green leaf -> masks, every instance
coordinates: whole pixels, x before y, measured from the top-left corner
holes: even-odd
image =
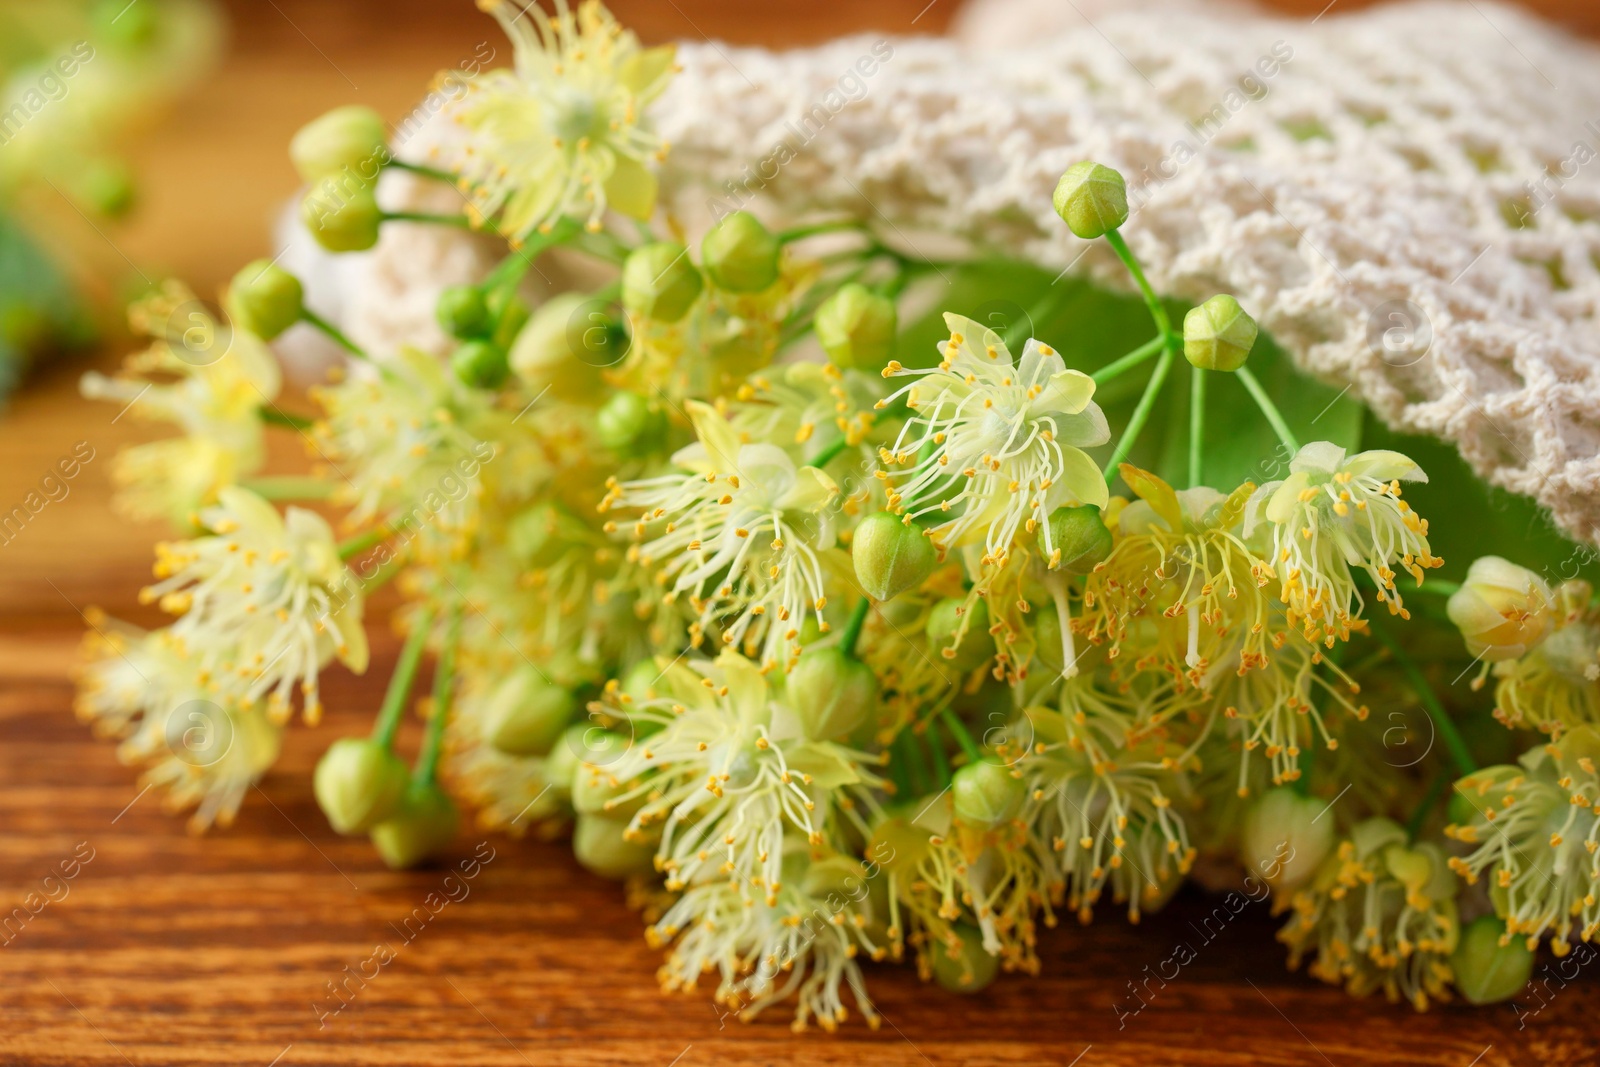
[[[50,351],[81,346],[93,340],[93,327],[79,295],[53,261],[34,243],[21,227],[0,211],[0,400],[8,395],[31,361]]]

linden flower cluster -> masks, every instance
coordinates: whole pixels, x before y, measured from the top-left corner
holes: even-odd
[[[934,286],[942,266],[896,250],[864,218],[830,217],[776,230],[748,211],[725,212],[693,245],[654,206],[652,115],[672,70],[670,49],[644,49],[595,2],[545,12],[489,3],[517,44],[515,68],[481,74],[456,109],[460,142],[442,169],[394,161],[376,114],[342,108],[302,130],[292,152],[308,181],[370,159],[475,194],[467,214],[382,213],[358,197],[307,222],[330,252],[370,248],[385,225],[478,229],[507,239],[506,257],[477,280],[438,293],[444,347],[367,351],[307,307],[300,280],[267,260],[244,267],[224,295],[227,323],[173,287],[139,310],[159,344],[116,382],[90,375],[85,392],[176,421],[184,432],[118,467],[128,505],[173,518],[184,539],[160,546],[150,600],[178,618],[150,633],[98,617],[79,707],[204,823],[225,823],[274,758],[296,702],[314,725],[327,666],[366,667],[363,603],[394,581],[403,643],[365,730],[331,741],[312,782],[334,830],[367,835],[386,864],[405,868],[449,852],[465,804],[486,828],[569,837],[579,866],[628,885],[674,992],[710,977],[715,999],[744,1019],[784,1001],[800,1026],[879,1018],[864,987],[876,964],[914,961],[918,975],[959,993],[1051,967],[1059,915],[1091,923],[1108,899],[1134,923],[1178,897],[1192,875],[1235,869],[1271,890],[1291,957],[1325,981],[1424,1007],[1455,992],[1479,1004],[1512,996],[1533,965],[1530,945],[1594,935],[1600,620],[1584,582],[1550,583],[1501,557],[1480,558],[1459,584],[1427,576],[1443,564],[1402,483],[1433,509],[1449,494],[1402,453],[1342,438],[1300,443],[1281,407],[1316,388],[1279,364],[1270,390],[1248,364],[1280,359],[1233,296],[1213,296],[1174,325],[1122,237],[1127,191],[1115,170],[1085,162],[1062,175],[1054,207],[1078,239],[1107,241],[1141,292],[1156,335],[1127,351],[1078,350],[962,314],[966,296]],[[1457,717],[1491,712],[1443,684],[1478,658],[1495,678],[1499,721],[1548,735],[1518,766],[1479,767]],[[302,413],[281,391],[267,345],[297,322],[323,332],[350,355]],[[595,261],[597,288],[536,298],[524,278],[553,250]],[[310,474],[264,473],[266,432],[298,437],[316,460]],[[410,708],[426,709],[424,738],[408,767],[395,742]],[[1457,899],[1486,880],[1493,912],[1461,929]],[[900,322],[934,288],[953,306],[939,318]],[[188,323],[228,339],[190,360]],[[1052,323],[1067,312],[1053,288],[1026,322]],[[227,738],[197,756],[195,724]],[[431,657],[432,693],[413,691]]]

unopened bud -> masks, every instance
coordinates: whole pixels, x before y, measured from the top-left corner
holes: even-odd
[[[577,701],[569,691],[548,680],[531,664],[516,669],[495,688],[484,706],[481,725],[484,739],[498,751],[515,756],[543,755],[548,752],[569,724],[577,708]]]
[[[788,691],[791,705],[800,722],[806,738],[813,741],[842,740],[850,736],[873,716],[877,708],[878,684],[873,669],[836,647],[807,649],[788,676]]]
[[[1072,574],[1087,574],[1110,555],[1113,545],[1112,533],[1104,523],[1099,507],[1087,504],[1060,508],[1051,514],[1038,534],[1050,569],[1060,568]]]
[[[302,204],[302,221],[319,245],[331,252],[351,252],[368,250],[377,244],[383,214],[370,187],[360,186],[342,191],[313,188]]]
[[[951,788],[954,812],[957,818],[980,828],[994,827],[1014,817],[1019,810],[1026,793],[1026,785],[1009,767],[985,760],[959,768],[953,775]]]
[[[269,342],[300,320],[304,305],[302,282],[292,274],[268,260],[257,260],[247,265],[234,276],[228,288],[226,306],[230,318],[235,325]]]
[[[755,216],[747,212],[739,211],[726,216],[707,233],[702,244],[702,258],[706,270],[719,288],[731,292],[758,292],[771,286],[778,279],[781,248],[776,236],[766,229]]]
[[[386,865],[395,870],[410,868],[436,856],[449,846],[458,828],[459,816],[456,806],[436,783],[411,783],[396,813],[370,830],[370,839]]]
[[[993,639],[988,632],[989,614],[984,600],[977,600],[964,616],[961,612],[965,600],[953,597],[940,600],[930,612],[925,631],[930,644],[956,670],[965,674],[988,661],[994,653]],[[965,632],[960,644],[952,648],[952,641],[964,624]]]
[[[389,158],[385,126],[382,117],[371,108],[351,105],[333,109],[302,127],[291,140],[289,153],[297,172],[310,184],[350,168],[351,174],[370,182]]]
[[[591,872],[602,877],[620,880],[632,875],[649,873],[653,868],[655,849],[649,845],[627,839],[624,835],[628,827],[628,821],[591,814],[580,814],[574,824],[572,847],[578,862]]]
[[[1075,235],[1086,240],[1097,238],[1125,223],[1129,215],[1125,182],[1121,174],[1110,168],[1088,160],[1070,166],[1063,174],[1054,192],[1053,203],[1055,210]]]
[[[484,337],[492,325],[485,294],[479,287],[470,285],[449,286],[441,292],[436,305],[436,318],[441,328],[449,335],[458,339],[466,340]]]
[[[559,294],[538,307],[518,334],[510,351],[510,367],[527,386],[536,393],[548,387],[554,396],[592,403],[604,388],[600,370],[619,361],[626,353],[626,338],[616,334],[610,318],[592,298],[576,292]]]
[[[318,761],[313,778],[314,795],[319,806],[336,832],[347,835],[365,832],[391,816],[400,805],[409,777],[408,769],[393,753],[373,739],[352,737],[335,741]]]
[[[891,299],[853,281],[842,286],[817,309],[814,318],[814,328],[818,341],[832,363],[846,369],[878,370],[882,368],[893,351],[898,328],[897,310]]]
[[[936,937],[929,939],[929,954],[934,979],[946,991],[959,993],[978,992],[991,984],[998,972],[1000,961],[997,954],[991,954],[984,946],[981,931],[966,923],[956,923],[950,928],[958,943],[953,946]]]
[[[572,784],[572,803],[574,810],[580,814],[606,815],[615,818],[628,818],[646,802],[642,795],[626,801],[620,800],[621,794],[628,791],[630,783],[618,781],[611,772],[611,768],[631,746],[633,740],[626,734],[589,725],[580,739],[581,744],[580,763]]]
[[[457,379],[469,387],[492,390],[497,389],[506,381],[510,371],[507,354],[503,349],[489,341],[481,340],[471,340],[460,345],[451,356],[451,368]]]
[[[544,569],[553,565],[569,552],[574,544],[579,544],[590,538],[590,531],[583,521],[561,504],[551,501],[543,501],[529,506],[516,514],[508,524],[506,539],[508,546],[518,562],[528,569]]]
[[[621,390],[612,395],[598,412],[596,423],[597,435],[603,445],[618,455],[627,458],[635,458],[646,455],[662,447],[665,441],[667,428],[666,414],[658,404],[636,392]]]
[[[876,601],[886,601],[921,585],[934,571],[937,554],[932,542],[918,526],[907,525],[898,517],[887,512],[879,512],[864,518],[855,531],[851,544],[851,556],[857,578],[866,592]]]
[[[71,180],[71,187],[76,199],[89,210],[107,218],[120,218],[132,210],[136,200],[136,189],[132,174],[127,165],[116,159],[101,158],[86,162]]]
[[[1464,928],[1450,961],[1456,986],[1465,1000],[1474,1005],[1484,1005],[1508,1000],[1523,990],[1530,980],[1536,957],[1526,944],[1526,938],[1507,936],[1504,922],[1493,915],[1483,915]]]
[[[1184,354],[1188,362],[1197,369],[1228,372],[1236,371],[1245,364],[1258,335],[1258,325],[1242,308],[1233,296],[1217,294],[1187,313],[1184,322]]]
[[[1519,658],[1544,640],[1557,622],[1554,596],[1548,584],[1537,574],[1497,556],[1484,556],[1472,562],[1464,582],[1447,600],[1447,614],[1462,635],[1468,652],[1478,659],[1494,662]]]
[[[1245,813],[1241,838],[1241,860],[1252,874],[1259,875],[1279,894],[1290,894],[1309,882],[1334,845],[1335,819],[1326,816],[1326,802],[1300,794],[1291,787],[1278,787],[1263,794]]]
[[[636,248],[625,260],[622,273],[622,296],[624,307],[634,314],[657,322],[670,323],[682,319],[702,292],[704,285],[701,273],[689,259],[686,248],[674,242],[656,242]]]

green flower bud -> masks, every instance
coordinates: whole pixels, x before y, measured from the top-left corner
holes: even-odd
[[[73,179],[72,188],[76,199],[91,211],[108,218],[121,218],[132,209],[136,200],[136,191],[131,171],[124,163],[111,159],[96,159],[83,165]]]
[[[1309,882],[1334,846],[1335,819],[1325,816],[1326,801],[1301,795],[1291,787],[1280,787],[1265,792],[1245,813],[1240,846],[1240,858],[1251,874],[1263,878],[1277,893],[1288,894]]]
[[[397,812],[388,819],[373,827],[370,833],[371,841],[387,866],[395,870],[411,868],[437,855],[447,847],[453,839],[459,824],[459,815],[456,807],[445,792],[435,783],[412,783],[408,788]]]
[[[907,524],[889,512],[879,512],[869,516],[858,525],[851,543],[851,556],[857,578],[866,592],[876,601],[886,601],[921,585],[932,573],[936,564],[937,553],[931,541],[919,527]]]
[[[718,287],[730,292],[758,292],[771,286],[778,279],[781,248],[777,238],[750,213],[739,211],[726,216],[709,231],[702,243],[702,258],[707,272]]]
[[[597,416],[597,434],[602,444],[621,457],[634,458],[649,454],[661,448],[665,441],[667,428],[667,417],[658,404],[635,392],[622,390],[613,394],[601,408]]]
[[[1463,930],[1451,960],[1455,984],[1465,1000],[1474,1005],[1484,1005],[1508,1000],[1525,988],[1531,977],[1536,955],[1527,947],[1525,938],[1507,936],[1504,922],[1493,915],[1485,915],[1473,921]]]
[[[937,939],[930,939],[931,967],[935,981],[946,991],[958,993],[973,993],[985,988],[996,978],[1000,962],[998,956],[990,953],[984,948],[981,930],[965,923],[957,923],[952,928],[960,944],[952,947]]]
[[[466,340],[484,337],[493,325],[484,292],[476,286],[468,285],[449,286],[442,291],[436,305],[436,317],[442,329],[449,335],[458,339]]]
[[[593,814],[580,814],[575,822],[572,845],[575,856],[580,864],[593,873],[605,878],[620,880],[635,874],[646,874],[653,870],[655,848],[650,845],[629,840],[624,836],[628,825],[626,821]]]
[[[1487,556],[1474,560],[1461,587],[1448,598],[1447,613],[1462,635],[1469,653],[1480,659],[1493,662],[1519,658],[1544,640],[1554,628],[1558,617],[1554,595],[1546,582],[1537,574],[1497,556]]]
[[[1242,308],[1234,297],[1224,294],[1214,296],[1187,313],[1184,323],[1184,354],[1189,363],[1198,369],[1229,372],[1235,371],[1244,365],[1258,336],[1258,325]]]
[[[451,356],[451,368],[458,380],[470,387],[493,390],[503,385],[510,371],[507,355],[503,349],[489,341],[471,340],[460,345]]]
[[[289,153],[297,171],[308,184],[342,172],[347,168],[364,181],[372,181],[389,158],[385,125],[380,115],[369,107],[350,105],[333,109],[302,127],[291,140]]]
[[[619,362],[627,352],[626,338],[615,335],[610,318],[592,298],[573,291],[551,298],[535,310],[517,336],[510,350],[510,366],[534,393],[548,387],[555,397],[592,403],[605,389],[600,370]]]
[[[835,647],[805,650],[788,676],[788,692],[791,706],[799,719],[806,738],[815,741],[845,739],[874,717],[878,706],[878,684],[873,669]]]
[[[1110,555],[1113,545],[1112,533],[1104,523],[1099,507],[1087,505],[1060,508],[1051,514],[1039,534],[1040,544],[1047,554],[1049,566],[1053,569],[1058,567],[1072,574],[1086,575]]]
[[[879,370],[883,367],[893,351],[898,325],[896,306],[893,300],[853,281],[841,287],[819,307],[814,316],[814,330],[823,349],[834,364],[845,369]]]
[[[312,190],[302,203],[302,221],[317,243],[331,252],[365,251],[376,245],[383,216],[371,187],[361,186],[346,191]]]
[[[583,720],[568,726],[546,757],[542,770],[543,782],[555,792],[569,798],[580,768],[586,733],[594,729],[593,725]]]
[[[273,340],[299,320],[304,307],[302,283],[292,274],[268,260],[257,260],[247,265],[234,276],[229,286],[226,301],[228,314],[234,324],[264,340]]]
[[[578,705],[576,698],[567,690],[550,682],[533,666],[526,664],[516,669],[497,686],[485,703],[481,725],[483,738],[498,751],[515,756],[545,755],[572,720]]]
[[[674,242],[655,242],[636,249],[627,256],[622,269],[622,298],[624,307],[634,314],[657,322],[670,323],[682,319],[705,287],[700,272],[689,259],[685,247]]]
[[[964,599],[951,597],[941,600],[931,609],[926,626],[926,635],[930,643],[959,672],[966,673],[986,663],[994,653],[993,640],[988,632],[989,618],[986,603],[981,599],[977,600],[966,617],[959,613],[964,603]],[[951,642],[964,622],[966,626],[966,633],[958,647],[951,648]]]
[[[955,817],[977,827],[992,828],[1014,817],[1022,805],[1027,786],[1007,767],[987,759],[958,768],[952,776],[951,790]]]
[[[1075,235],[1086,240],[1099,237],[1125,223],[1129,215],[1124,178],[1117,171],[1091,161],[1083,161],[1068,168],[1061,177],[1053,195],[1053,208]]]
[[[373,739],[351,737],[335,741],[318,761],[313,778],[314,794],[319,806],[336,832],[347,835],[365,832],[393,815],[402,801],[409,778],[408,769],[394,754]]]
[[[645,798],[639,797],[620,803],[617,798],[628,789],[629,782],[614,782],[610,768],[633,743],[628,735],[589,725],[580,739],[580,764],[572,785],[572,802],[574,810],[580,814],[606,815],[615,818],[628,818],[645,803]]]

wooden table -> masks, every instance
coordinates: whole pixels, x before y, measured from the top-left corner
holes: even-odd
[[[494,858],[409,941],[397,930],[431,893],[445,893],[447,868],[391,874],[363,841],[335,837],[311,799],[309,770],[329,739],[365,728],[395,649],[379,625],[374,670],[366,681],[335,675],[325,691],[331,715],[319,731],[298,730],[231,830],[193,839],[71,715],[69,671],[91,602],[130,616],[159,531],[112,520],[106,506],[110,456],[148,430],[75,398],[76,366],[45,372],[0,423],[0,505],[9,510],[75,442],[88,440],[96,456],[61,499],[0,550],[0,918],[46,887],[58,898],[0,945],[0,1064],[681,1064],[1143,1064],[1578,1064],[1600,1057],[1595,975],[1558,992],[1521,1030],[1512,1009],[1447,1008],[1422,1016],[1375,1001],[1359,1002],[1285,970],[1265,906],[1253,905],[1209,942],[1195,925],[1216,901],[1190,892],[1136,929],[1108,909],[1093,926],[1046,932],[1041,978],[1003,977],[982,995],[959,999],[918,983],[908,969],[868,968],[884,1027],[873,1033],[856,1018],[837,1036],[792,1036],[780,1009],[747,1026],[722,1017],[706,993],[668,999],[655,988],[656,959],[617,888],[580,870],[563,844],[488,839]],[[78,243],[213,290],[239,264],[267,248],[269,214],[295,183],[280,148],[300,121],[335,103],[356,99],[397,115],[430,74],[496,32],[458,5],[278,3],[238,8],[236,55],[139,155],[149,197],[139,222]],[[851,27],[905,28],[926,0],[764,8],[733,0],[616,5],[650,39],[710,33],[759,44],[814,40]],[[1135,1017],[1113,1010],[1182,941],[1198,956]],[[330,986],[364,965],[381,943],[396,953],[339,1014],[318,1018]],[[65,892],[43,881],[61,862],[93,851]],[[917,28],[939,29],[955,0],[930,7]],[[464,831],[454,859],[468,858],[485,838]],[[1594,25],[1594,5],[1575,0],[1565,13]],[[297,463],[291,447],[275,460],[285,470]]]

